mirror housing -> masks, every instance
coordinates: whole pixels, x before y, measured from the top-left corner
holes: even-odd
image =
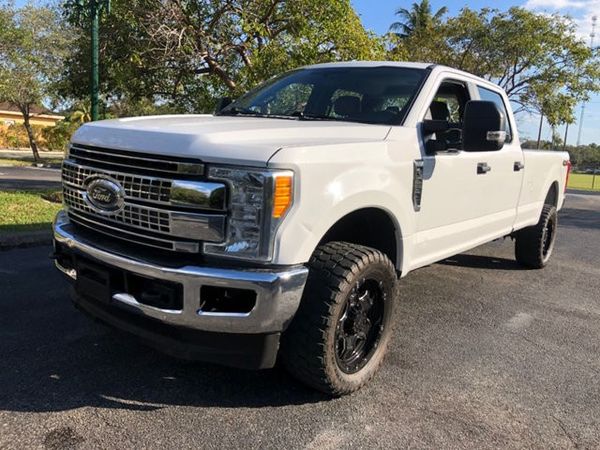
[[[463,120],[463,150],[471,152],[480,151],[497,151],[503,148],[506,137],[506,118],[504,114],[493,101],[469,101],[466,105]]]
[[[233,99],[230,97],[222,97],[218,99],[215,111],[217,113],[221,111],[233,102]]]

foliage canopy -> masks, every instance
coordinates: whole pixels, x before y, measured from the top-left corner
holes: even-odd
[[[24,118],[24,125],[28,133],[30,145],[36,161],[39,157],[34,133],[29,121],[33,114],[32,107],[41,105],[46,99],[53,98],[54,83],[59,77],[64,65],[64,61],[70,49],[69,34],[62,25],[59,14],[55,9],[47,7],[37,7],[29,4],[20,9],[15,9],[10,5],[0,8],[0,102],[7,102],[18,108]]]
[[[574,122],[573,111],[577,103],[588,98],[589,93],[600,90],[600,64],[597,51],[590,50],[586,44],[576,36],[575,26],[571,20],[563,16],[538,14],[523,8],[514,7],[505,12],[487,8],[477,11],[465,7],[459,14],[444,21],[430,19],[428,28],[421,28],[420,32],[401,36],[391,36],[392,46],[390,53],[396,59],[423,60],[443,64],[475,74],[498,84],[504,88],[512,102],[517,106],[516,111],[543,112],[551,125]]]
[[[292,1],[270,0],[114,0],[111,17],[104,17],[101,26],[101,36],[110,36],[101,47],[103,91],[112,96],[111,101],[117,103],[123,99],[136,103],[147,97],[180,111],[206,111],[213,107],[215,97],[225,94],[236,95],[280,72],[305,64],[336,60],[359,59],[380,59],[384,57],[383,46],[378,38],[365,31],[348,0],[298,0]],[[89,47],[88,35],[80,35],[76,47],[77,51],[67,66],[63,90],[83,97],[88,75]],[[66,16],[72,23],[87,26],[84,20],[72,6],[66,9]]]

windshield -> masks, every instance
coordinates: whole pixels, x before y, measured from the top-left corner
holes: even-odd
[[[302,120],[331,120],[393,125],[402,123],[413,98],[417,92],[425,76],[425,70],[390,66],[366,67],[351,67],[347,67],[301,69],[286,73],[273,79],[242,97],[222,110],[218,115],[234,115],[260,117],[284,118]]]

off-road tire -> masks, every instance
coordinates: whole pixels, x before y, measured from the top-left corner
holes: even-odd
[[[544,205],[540,219],[536,225],[528,227],[518,231],[515,235],[515,256],[518,263],[526,267],[536,269],[540,269],[546,266],[551,256],[553,250],[556,237],[557,225],[557,211],[555,207],[551,205]]]
[[[300,306],[291,324],[282,336],[281,347],[281,360],[285,368],[300,381],[329,395],[340,396],[357,391],[375,375],[383,361],[392,332],[398,294],[398,280],[394,266],[387,256],[377,250],[364,246],[343,242],[331,242],[317,248],[308,264],[310,270]],[[378,302],[380,306],[381,326],[377,327],[378,339],[372,346],[370,357],[364,357],[364,366],[354,373],[347,373],[341,368],[337,344],[339,337],[336,331],[347,312],[350,298],[357,298],[356,290],[361,283],[371,283],[371,287],[376,280],[381,293]]]

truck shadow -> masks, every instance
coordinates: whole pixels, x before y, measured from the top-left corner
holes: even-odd
[[[171,406],[246,408],[295,405],[325,401],[328,397],[303,386],[280,369],[276,369],[254,372],[195,362],[185,362],[162,355],[119,332],[89,323],[79,328],[90,333],[72,342],[55,334],[45,336],[53,345],[47,346],[40,342],[40,350],[23,352],[18,359],[10,358],[10,364],[4,364],[1,376],[0,410],[31,412],[63,411],[86,406],[132,410],[149,411]]]
[[[460,254],[439,262],[438,264],[452,266],[480,269],[509,270],[517,270],[521,271],[525,269],[513,259],[508,259],[499,257],[468,254]]]

